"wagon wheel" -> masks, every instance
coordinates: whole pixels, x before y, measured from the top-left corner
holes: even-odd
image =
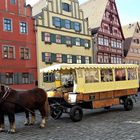
[[[124,109],[127,111],[129,111],[133,109],[133,102],[131,98],[126,98],[124,101]]]
[[[63,112],[63,108],[61,106],[55,105],[53,106],[51,106],[51,117],[54,119],[58,119],[62,116]]]
[[[82,120],[83,114],[82,108],[79,106],[75,106],[71,108],[70,113],[70,117],[73,122],[77,122]]]
[[[104,107],[104,109],[108,110],[112,107],[109,106],[105,106],[107,107]]]

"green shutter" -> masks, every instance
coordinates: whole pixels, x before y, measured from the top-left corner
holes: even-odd
[[[46,82],[46,73],[43,73],[43,82]]]
[[[91,64],[92,63],[91,58],[90,56],[89,58],[89,64]]]
[[[22,84],[22,73],[18,73],[18,83],[21,84]]]
[[[71,21],[71,29],[72,29],[76,28],[74,26],[74,22]]]
[[[32,73],[29,73],[29,84],[33,84],[34,82],[34,77]]]
[[[43,52],[42,55],[42,62],[45,62],[45,52]]]
[[[81,63],[84,64],[85,64],[85,56],[81,56]]]
[[[76,63],[76,56],[72,56],[72,63]]]
[[[63,54],[62,57],[62,63],[67,63],[67,55]]]
[[[72,38],[72,45],[76,45],[76,38]]]
[[[51,62],[56,62],[56,54],[52,53],[51,54]]]
[[[1,84],[6,84],[6,75],[3,73],[1,73]]]
[[[52,17],[53,24],[55,27],[55,17]]]
[[[84,39],[80,39],[80,46],[85,46],[85,40]]]
[[[62,38],[61,42],[62,44],[66,44],[66,37],[65,36],[61,36],[61,40]]]
[[[45,39],[44,34],[46,33],[42,32],[41,33],[41,37],[43,42]]]
[[[55,34],[51,34],[51,42],[56,43],[56,35]]]
[[[61,19],[61,27],[64,27],[65,29],[65,20],[63,19]]]
[[[18,73],[14,73],[14,84],[19,84],[18,79]]]
[[[79,29],[80,27],[79,31],[81,31],[82,30],[81,25],[80,23],[79,25]]]

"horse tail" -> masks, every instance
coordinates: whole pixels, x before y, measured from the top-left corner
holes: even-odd
[[[46,92],[46,96],[45,107],[46,115],[46,119],[48,119],[50,114],[50,108],[48,98],[47,94]]]

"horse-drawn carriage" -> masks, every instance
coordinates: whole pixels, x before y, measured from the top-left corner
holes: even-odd
[[[60,118],[63,113],[69,113],[71,120],[76,122],[82,120],[83,114],[82,108],[91,109],[103,108],[108,109],[114,105],[119,105],[119,104],[123,105],[125,110],[132,110],[133,106],[133,101],[132,97],[135,97],[136,94],[137,96],[139,83],[138,76],[138,66],[131,64],[60,64],[52,66],[43,69],[39,72],[48,73],[55,73],[56,83],[56,88],[47,92],[49,101],[51,108],[51,116],[56,119]]]

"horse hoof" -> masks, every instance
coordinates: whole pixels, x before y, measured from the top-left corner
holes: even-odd
[[[14,130],[8,130],[8,132],[6,133],[11,134],[15,134],[17,132]]]
[[[34,125],[34,123],[29,123],[30,126]]]
[[[41,124],[40,127],[41,129],[45,128],[45,124]]]
[[[28,126],[30,124],[28,123],[24,123],[25,126]]]

